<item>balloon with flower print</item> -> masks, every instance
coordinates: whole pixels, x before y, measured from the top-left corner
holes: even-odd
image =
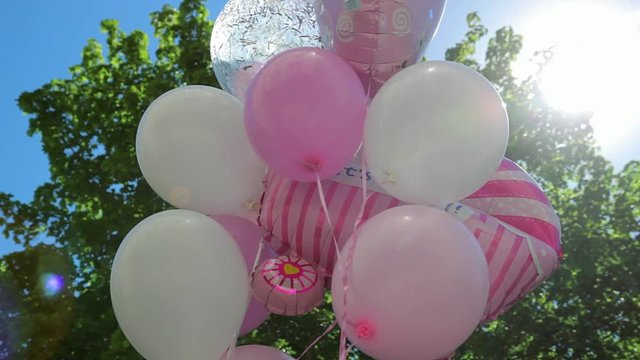
[[[536,214],[511,212],[512,218],[498,212],[501,208],[486,206],[500,200],[525,203],[542,211],[546,219],[558,219],[554,211],[533,179],[506,157],[499,168],[480,190],[458,204],[447,205],[446,210],[458,218],[472,233],[483,250],[488,263],[492,289],[483,320],[493,319],[506,311],[518,300],[534,289],[557,268],[561,249],[553,244],[559,244],[559,227],[547,232],[540,231],[550,228],[540,219],[535,220]],[[367,201],[363,210],[360,184],[362,180],[359,162],[352,162],[336,176],[322,182],[326,195],[329,217],[325,216],[316,184],[296,182],[271,172],[266,177],[259,222],[265,233],[265,241],[277,254],[301,257],[312,263],[319,273],[327,278],[332,276],[337,257],[332,237],[331,223],[339,248],[343,247],[353,232],[353,225],[362,211],[362,221],[366,221],[380,212],[405,204],[385,193],[373,180],[370,174],[364,175],[367,182]],[[522,185],[537,188],[536,192],[523,192]],[[500,192],[496,191],[497,185],[501,186]],[[519,223],[512,221],[522,219]],[[531,221],[523,220],[532,217]]]
[[[324,290],[324,277],[320,276],[314,265],[308,261],[299,257],[285,256],[269,259],[261,265],[253,275],[252,284],[254,296],[259,301],[269,310],[280,315],[296,316],[301,315],[313,309],[322,303]]]
[[[157,98],[142,117],[135,142],[138,161],[146,182],[164,199],[180,209],[155,214],[134,228],[120,246],[111,275],[112,304],[124,334],[141,354],[151,359],[293,360],[286,352],[260,345],[235,346],[239,336],[255,331],[276,331],[262,339],[282,337],[274,322],[257,329],[271,313],[288,316],[304,315],[322,304],[330,288],[336,321],[300,355],[300,359],[337,325],[341,328],[339,356],[321,355],[342,360],[349,359],[348,340],[361,351],[381,360],[449,360],[478,325],[497,318],[544,281],[558,266],[561,255],[559,220],[549,200],[532,177],[504,156],[510,134],[507,111],[495,86],[475,70],[458,63],[434,61],[415,64],[437,30],[447,0],[230,0],[213,28],[211,46],[213,65],[222,87],[235,96],[203,85],[177,88]]]

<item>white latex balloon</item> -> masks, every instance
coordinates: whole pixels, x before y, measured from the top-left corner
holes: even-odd
[[[483,185],[494,173],[504,156],[508,140],[508,118],[502,99],[492,84],[476,71],[457,63],[441,61],[419,63],[404,69],[388,81],[372,101],[365,125],[364,150],[368,165],[376,181],[391,195],[407,203],[430,205],[440,207],[448,203],[465,198]]]
[[[207,215],[228,214],[247,216],[253,205],[259,201],[262,190],[261,180],[265,173],[265,166],[254,153],[244,130],[242,104],[232,96],[218,89],[204,86],[186,86],[169,91],[154,101],[145,112],[139,125],[136,140],[136,149],[138,162],[144,176],[156,193],[176,207],[198,211]]]
[[[156,214],[144,220],[131,230],[118,249],[111,272],[111,299],[117,320],[126,337],[142,356],[150,360],[201,360],[218,359],[234,342],[244,317],[249,298],[249,287],[245,261],[234,241],[221,225],[204,215],[189,210],[171,210]]]
[[[231,353],[224,356],[219,360],[295,360],[287,354],[275,348],[259,345],[246,345],[232,349]]]
[[[219,82],[223,89],[243,100],[247,89],[251,81],[260,68],[271,58],[282,51],[299,47],[323,47],[320,38],[320,32],[316,22],[314,0],[229,0],[216,20],[212,33],[210,46],[213,68]]]

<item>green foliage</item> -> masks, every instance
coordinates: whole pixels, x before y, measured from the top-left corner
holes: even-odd
[[[65,341],[74,318],[75,303],[70,287],[66,287],[59,293],[55,294],[47,291],[46,283],[48,274],[63,275],[68,282],[73,280],[73,269],[70,257],[59,249],[49,245],[39,245],[24,251],[11,254],[3,258],[0,267],[0,358],[50,359],[58,354]],[[24,343],[28,346],[19,346]]]
[[[81,64],[71,67],[69,79],[55,80],[21,96],[18,104],[30,117],[29,134],[40,134],[51,165],[51,181],[37,189],[32,204],[17,203],[10,195],[0,193],[0,223],[5,235],[28,247],[26,251],[6,256],[0,264],[0,358],[53,359],[140,359],[117,326],[111,307],[108,282],[111,262],[121,240],[133,226],[147,216],[167,208],[144,181],[136,164],[134,140],[138,120],[151,101],[167,90],[183,84],[216,85],[207,51],[211,26],[203,0],[184,0],[178,9],[167,6],[150,16],[158,43],[154,56],[150,54],[148,36],[138,30],[126,35],[112,19],[101,23],[107,41],[90,40],[82,53]],[[499,88],[510,115],[511,137],[507,155],[524,166],[543,184],[562,220],[566,256],[562,266],[551,279],[498,320],[481,327],[458,353],[460,359],[640,359],[640,314],[639,254],[640,220],[640,162],[631,162],[617,175],[595,147],[588,115],[569,116],[550,110],[541,99],[535,77],[518,84],[509,67],[521,49],[523,39],[508,27],[502,28],[489,40],[484,64],[474,59],[477,43],[488,33],[475,12],[466,17],[469,28],[466,37],[446,52],[447,59],[460,62],[479,70]],[[302,318],[274,317],[239,342],[271,344],[297,355],[333,322],[329,296],[325,305]],[[66,289],[56,298],[43,297],[37,287],[42,272],[55,272],[67,275]],[[309,352],[305,359],[335,359],[340,332],[334,330]],[[55,238],[55,246],[29,245],[39,233]]]
[[[477,70],[479,67],[479,63],[472,57],[476,51],[476,46],[478,41],[487,34],[488,30],[481,22],[481,20],[477,12],[474,12],[467,15],[466,21],[469,29],[466,34],[465,39],[464,39],[451,48],[447,50],[445,55],[447,60],[457,62],[473,68]]]

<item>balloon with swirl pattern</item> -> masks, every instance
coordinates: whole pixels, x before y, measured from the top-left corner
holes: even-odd
[[[371,97],[373,97],[384,83],[395,74],[406,67],[417,62],[435,34],[440,23],[446,4],[445,0],[317,0],[316,11],[323,43],[326,49],[331,49],[348,61],[358,74]]]

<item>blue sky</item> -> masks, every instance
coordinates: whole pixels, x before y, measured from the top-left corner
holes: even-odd
[[[18,109],[15,100],[21,92],[35,89],[52,79],[66,77],[68,67],[80,62],[81,50],[89,38],[104,39],[99,30],[99,22],[106,18],[117,18],[125,32],[140,28],[151,35],[149,14],[167,3],[177,6],[180,0],[112,0],[108,1],[62,0],[58,1],[44,0],[4,0],[0,15],[0,58],[0,165],[0,191],[12,193],[21,201],[30,201],[35,188],[49,179],[48,162],[41,149],[40,139],[36,136],[31,138],[26,135],[28,120]],[[468,12],[478,10],[484,22],[492,31],[504,25],[524,26],[533,14],[564,0],[494,0],[490,1],[468,0],[450,0],[442,25],[428,52],[429,59],[442,59],[446,48],[462,38],[465,32],[465,17]],[[612,156],[620,164],[632,158],[640,158],[639,137],[625,145],[624,151]],[[20,249],[9,240],[0,238],[0,255]],[[225,0],[209,0],[208,4],[213,20],[224,4]],[[634,10],[640,7],[637,0],[621,0],[617,3],[621,8]],[[618,0],[600,0],[609,4]],[[528,30],[533,39],[535,30]]]

